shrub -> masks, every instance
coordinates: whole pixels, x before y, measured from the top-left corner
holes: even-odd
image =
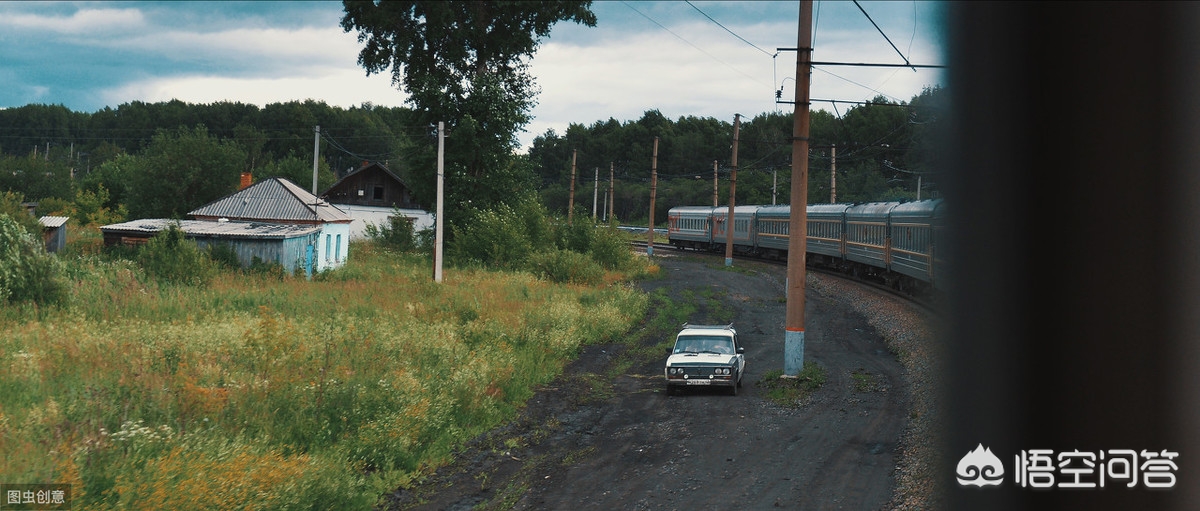
[[[504,204],[500,204],[494,209],[476,211],[469,216],[466,224],[463,228],[454,227],[455,236],[450,245],[450,253],[456,257],[465,261],[473,261],[501,268],[514,269],[523,266],[533,250],[525,225],[512,208]]]
[[[61,264],[57,258],[46,252],[41,240],[28,232],[7,214],[0,213],[0,301],[31,301],[41,304],[56,304],[62,302],[68,294]]]
[[[633,257],[628,240],[624,236],[617,228],[615,223],[604,228],[595,229],[594,236],[591,245],[591,257],[605,269],[614,270],[626,270],[630,268],[633,261]]]
[[[403,252],[415,251],[418,247],[412,219],[406,217],[397,211],[393,211],[386,224],[381,225],[367,224],[365,230],[367,236],[381,246]]]
[[[594,285],[600,283],[603,277],[603,269],[594,261],[586,255],[567,250],[552,250],[536,253],[529,259],[528,268],[532,273],[555,282]]]
[[[207,246],[207,253],[210,259],[220,267],[229,270],[237,270],[241,269],[241,264],[236,251],[229,243],[216,243]]]
[[[215,267],[207,255],[193,241],[186,239],[178,224],[173,224],[155,236],[139,251],[138,260],[148,275],[162,282],[190,285],[203,285],[209,283],[215,274]]]

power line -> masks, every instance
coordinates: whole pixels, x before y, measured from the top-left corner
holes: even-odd
[[[901,57],[907,65],[909,63],[909,59],[903,55],[900,51],[882,30],[873,20],[857,0],[854,0],[854,3],[873,25],[891,46]],[[917,68],[913,67],[912,68],[915,72]]]
[[[763,53],[774,58],[775,55],[757,46],[734,32],[713,18],[690,2],[690,0],[685,0],[686,3],[698,12],[730,34]]]
[[[721,63],[740,74],[757,82],[759,80],[747,74],[709,53],[698,46],[672,31],[648,15],[635,8],[627,2],[623,1],[621,2],[632,10],[653,23],[665,31],[713,59]]]

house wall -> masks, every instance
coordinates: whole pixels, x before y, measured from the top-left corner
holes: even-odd
[[[322,271],[339,267],[347,261],[349,253],[350,223],[329,223],[323,225],[316,242],[316,271]]]
[[[410,192],[401,184],[380,169],[374,168],[365,170],[349,177],[324,194],[325,198],[333,203],[388,207],[414,208]]]
[[[366,230],[367,225],[386,226],[390,218],[398,213],[403,216],[412,220],[415,233],[424,230],[434,228],[434,219],[431,213],[417,209],[399,209],[387,207],[375,207],[345,204],[333,204],[353,218],[350,228],[350,234],[351,240],[367,239]]]
[[[306,255],[306,246],[317,241],[316,234],[283,239],[258,239],[199,237],[193,238],[201,248],[206,248],[211,245],[229,245],[237,254],[239,261],[243,267],[249,267],[257,256],[263,262],[280,264],[287,272],[292,273],[298,268],[303,269]]]

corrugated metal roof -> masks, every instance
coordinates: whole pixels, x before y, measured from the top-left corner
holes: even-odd
[[[66,223],[69,219],[69,217],[57,216],[44,216],[39,219],[39,221],[43,227],[50,228],[56,228],[60,227]]]
[[[306,191],[287,179],[275,177],[261,181],[224,198],[213,202],[189,212],[191,216],[211,218],[227,218],[233,220],[253,220],[284,222],[348,223],[352,221],[351,217],[336,207]]]
[[[251,238],[256,239],[284,239],[298,237],[320,232],[322,227],[310,225],[279,224],[251,222],[196,220],[179,220],[180,229],[189,237]],[[106,233],[137,234],[154,234],[165,229],[177,220],[169,219],[142,219],[112,225],[102,226],[101,230]]]

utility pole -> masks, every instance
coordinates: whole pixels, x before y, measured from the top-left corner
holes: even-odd
[[[777,204],[776,194],[777,196],[777,169],[773,167],[773,174],[772,197],[772,206]]]
[[[442,282],[443,247],[444,239],[444,184],[445,180],[444,169],[444,143],[445,133],[443,120],[438,122],[438,149],[437,172],[435,230],[434,265],[434,279],[437,284]]]
[[[598,189],[598,167],[594,167],[594,182],[593,205],[593,222],[597,221],[597,211]]]
[[[737,162],[740,122],[740,114],[735,114],[733,146],[732,145],[731,174],[728,211],[726,225],[726,238],[725,265],[730,268],[733,263],[733,245],[735,218],[736,186],[737,172],[738,166]]]
[[[652,165],[652,172],[650,194],[648,240],[647,251],[647,256],[653,256],[655,216],[655,207],[657,180],[657,158],[659,137],[655,137],[653,142]]]
[[[796,377],[803,368],[805,331],[805,308],[807,197],[809,134],[809,96],[812,50],[812,0],[802,0],[800,4],[797,52],[795,105],[793,127],[791,200],[786,298],[784,376]]]
[[[836,144],[831,145],[831,179],[830,202],[832,204],[836,204]]]
[[[318,170],[319,148],[320,127],[318,125],[314,127],[314,146],[313,169],[313,173],[312,192],[314,196],[317,195],[318,179]]]
[[[568,225],[572,225],[573,209],[575,190],[576,162],[577,150],[573,150],[572,160],[571,175],[568,210]]]
[[[610,169],[609,192],[606,200],[608,213],[606,221],[610,221],[613,216],[613,202],[615,201],[614,188],[614,167],[613,162],[610,162]]]
[[[719,205],[718,200],[718,161],[714,159],[713,164],[713,207],[715,208]]]

